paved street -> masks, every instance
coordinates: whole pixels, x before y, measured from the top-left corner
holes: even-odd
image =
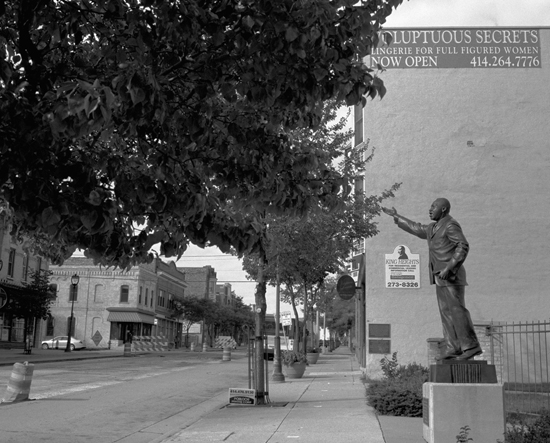
[[[59,443],[98,442],[147,442],[192,423],[208,412],[226,403],[228,387],[248,387],[247,374],[247,360],[243,351],[233,353],[232,362],[222,362],[220,353],[190,353],[180,352],[140,355],[128,358],[114,358],[44,363],[36,363],[31,388],[31,401],[14,404],[4,404],[0,406],[0,442],[20,442],[49,441]],[[0,380],[6,381],[10,378],[11,367],[0,367]]]

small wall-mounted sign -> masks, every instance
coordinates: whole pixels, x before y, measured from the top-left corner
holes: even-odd
[[[256,389],[230,388],[229,391],[229,404],[246,405],[254,405],[256,402]]]
[[[338,294],[341,299],[346,300],[350,300],[355,295],[356,289],[356,283],[352,276],[346,275],[342,275],[338,280],[336,289]]]
[[[420,288],[420,258],[419,254],[412,254],[409,248],[404,245],[398,245],[392,254],[385,254],[386,288],[412,289],[416,289]]]

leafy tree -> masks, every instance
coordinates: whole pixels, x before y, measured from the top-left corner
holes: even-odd
[[[188,243],[262,252],[264,214],[285,213],[303,214],[316,206],[336,207],[349,190],[348,182],[333,166],[333,156],[307,145],[295,145],[289,131],[298,128],[316,128],[321,120],[323,102],[332,99],[351,106],[385,93],[384,84],[362,61],[378,43],[382,23],[403,0],[281,0],[175,0],[1,0],[0,5],[0,198],[10,206],[14,234],[33,236],[39,252],[59,264],[78,247],[98,263],[125,267],[154,259],[150,248],[158,242],[165,257],[182,254]]]
[[[327,327],[339,337],[343,336],[351,328],[354,323],[355,317],[355,299],[348,300],[344,300],[338,297],[335,297],[330,306],[327,313]]]
[[[308,319],[312,312],[310,308],[320,301],[326,277],[341,270],[344,262],[349,256],[356,241],[376,234],[377,230],[373,218],[379,214],[379,202],[392,195],[399,185],[396,184],[379,196],[366,197],[360,193],[341,195],[339,207],[335,209],[330,205],[309,213],[304,217],[298,217],[291,215],[279,215],[265,218],[268,263],[263,266],[258,265],[260,259],[255,253],[244,257],[244,269],[256,280],[261,272],[266,280],[275,285],[277,274],[284,287],[281,293],[284,301],[291,303],[296,318],[298,318],[297,304],[301,304],[304,312],[304,319]],[[345,119],[336,119],[336,108],[333,103],[328,103],[324,108],[322,124],[314,130],[302,128],[292,132],[293,139],[297,145],[319,150],[338,160],[335,167],[339,174],[350,183],[363,174],[372,154],[368,155],[367,148],[354,150],[349,143],[353,134],[350,130],[345,130]],[[297,351],[301,339],[295,329],[294,345]],[[304,321],[302,338],[305,350],[306,325]]]
[[[185,346],[189,347],[189,331],[192,325],[203,320],[205,316],[206,304],[205,299],[194,296],[186,296],[175,295],[173,301],[173,308],[177,317],[183,317],[182,321],[183,323],[183,328],[186,334],[185,341]]]
[[[25,283],[25,290],[17,296],[11,298],[6,309],[7,314],[20,319],[24,319],[24,335],[27,336],[35,319],[47,319],[50,314],[50,307],[56,296],[51,290],[49,279],[52,273],[51,271],[42,270],[36,271],[30,270],[30,283]]]

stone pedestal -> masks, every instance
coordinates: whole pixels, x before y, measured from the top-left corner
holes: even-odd
[[[505,427],[503,385],[494,383],[438,383],[428,382],[423,385],[423,437],[429,443],[448,443],[454,440],[464,426],[470,427],[469,436],[475,442],[495,442],[499,440],[504,441]]]
[[[463,361],[455,360],[444,360],[436,364],[430,366],[430,372],[429,381],[436,383],[497,383],[497,377],[495,365],[488,365],[486,360],[467,360]]]

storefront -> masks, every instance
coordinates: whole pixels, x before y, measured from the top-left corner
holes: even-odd
[[[134,336],[147,336],[152,335],[152,328],[155,320],[154,316],[147,312],[143,312],[138,309],[112,308],[107,308],[109,314],[107,319],[110,323],[110,338],[111,342],[118,341],[123,343],[129,340]]]
[[[19,286],[4,282],[0,283],[0,342],[18,342],[23,343],[25,334],[24,327],[24,320],[15,318],[12,315],[9,310],[9,300],[23,293],[24,288]],[[28,326],[32,329],[32,323]],[[31,330],[28,334],[32,334]]]

